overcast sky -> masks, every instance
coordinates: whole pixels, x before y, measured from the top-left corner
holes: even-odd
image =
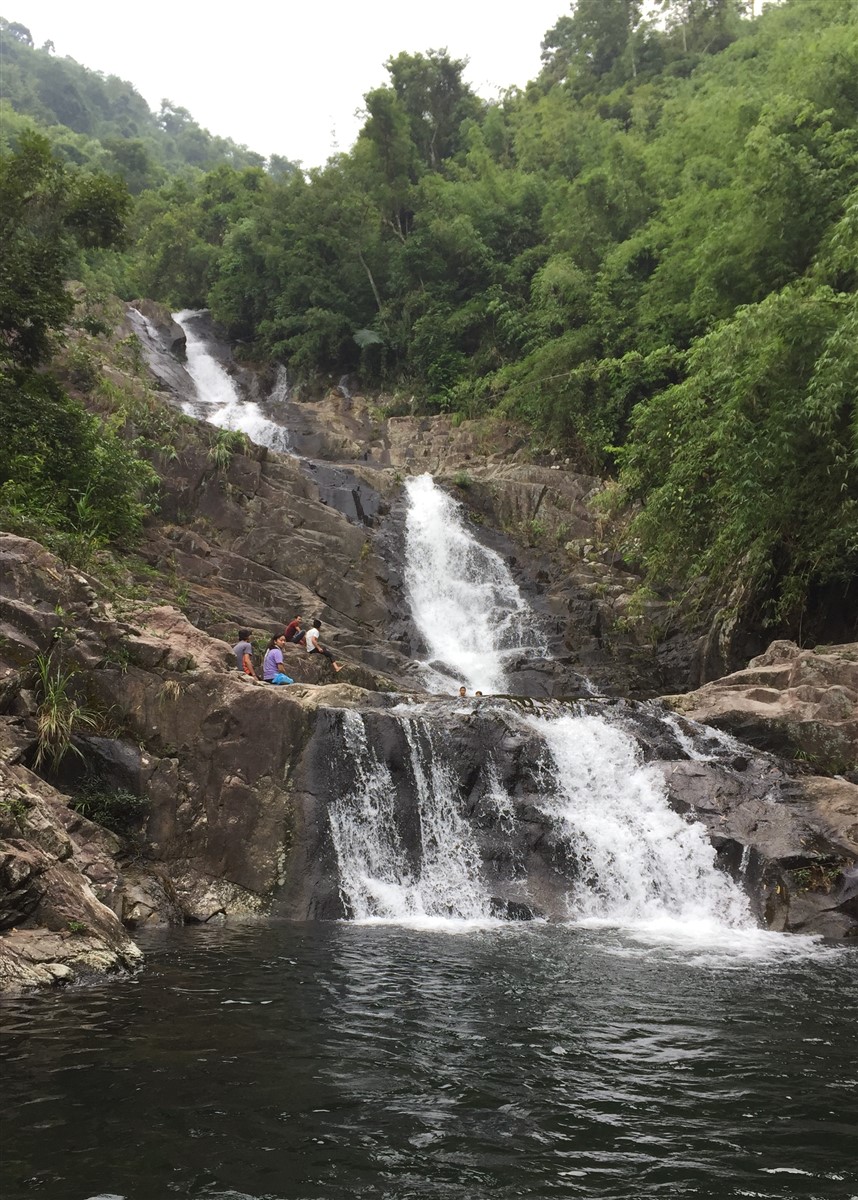
[[[128,4],[117,0],[3,0],[2,15],[30,29],[37,47],[52,39],[57,55],[69,55],[83,65],[130,81],[156,111],[163,97],[189,110],[201,125],[265,155],[276,153],[310,166],[321,165],[333,151],[349,149],[362,122],[354,115],[367,91],[388,79],[382,63],[392,54],[446,47],[452,56],[471,60],[465,77],[480,95],[491,98],[510,85],[524,85],[540,68],[540,40],[569,7],[569,0],[521,0],[505,5],[497,0],[327,0],[247,0],[243,3]]]

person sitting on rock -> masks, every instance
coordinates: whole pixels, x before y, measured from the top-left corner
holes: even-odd
[[[263,678],[265,682],[273,683],[275,675],[282,670],[283,658],[283,648],[286,644],[286,640],[283,634],[272,636],[268,644],[263,661]]]
[[[303,642],[305,637],[305,631],[302,630],[301,625],[303,620],[302,616],[295,616],[288,624],[285,628],[284,633],[287,643],[294,643],[299,644]]]
[[[251,631],[247,629],[242,629],[237,632],[239,640],[232,648],[240,671],[253,678],[257,677],[253,662],[253,648],[250,642]]]
[[[328,658],[332,665],[335,673],[342,669],[342,665],[335,661],[333,654],[319,642],[319,633],[321,625],[321,618],[314,618],[312,623],[310,629],[306,631],[305,642],[306,647],[309,654],[319,653]]]

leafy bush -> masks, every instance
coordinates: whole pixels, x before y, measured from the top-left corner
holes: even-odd
[[[742,309],[696,345],[689,355],[688,378],[637,408],[629,444],[620,453],[622,480],[629,494],[645,503],[630,532],[640,538],[652,578],[675,582],[706,576],[712,596],[723,601],[725,588],[742,588],[749,610],[765,601],[768,620],[787,619],[799,611],[811,587],[835,582],[845,586],[858,575],[858,412],[854,381],[858,375],[858,298],[799,284]]]
[[[150,809],[150,799],[131,792],[127,789],[109,786],[98,774],[90,774],[76,790],[70,806],[84,817],[126,838],[136,832]]]
[[[131,542],[139,535],[143,519],[149,512],[157,484],[157,474],[118,433],[115,426],[87,413],[79,402],[65,394],[56,382],[49,377],[26,371],[0,372],[0,442],[5,448],[0,464],[0,514],[9,527],[27,533],[31,527],[58,533],[57,549],[73,547],[77,538],[80,548],[93,548],[108,541]]]
[[[212,444],[209,449],[209,458],[216,470],[220,471],[228,468],[234,454],[246,454],[250,444],[247,435],[241,431],[225,429],[219,429],[215,435]]]

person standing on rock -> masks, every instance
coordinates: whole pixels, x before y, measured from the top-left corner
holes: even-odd
[[[306,633],[305,638],[305,644],[309,654],[319,653],[328,658],[332,665],[335,673],[342,669],[342,665],[335,661],[333,654],[319,642],[319,633],[322,621],[318,618],[314,618],[310,628]]]
[[[273,683],[275,675],[282,672],[283,656],[283,648],[286,644],[285,635],[273,635],[268,644],[263,661],[263,678],[265,682]]]
[[[287,643],[300,643],[304,641],[305,633],[301,628],[302,620],[302,616],[296,616],[289,622],[284,631],[284,635]]]
[[[238,633],[239,641],[233,646],[233,650],[239,670],[246,675],[256,679],[256,673],[253,663],[253,648],[250,640],[251,630],[242,628]]]

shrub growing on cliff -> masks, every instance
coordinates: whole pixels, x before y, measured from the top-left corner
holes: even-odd
[[[53,156],[48,138],[30,132],[21,135],[17,152],[0,156],[0,235],[4,248],[4,262],[0,280],[0,362],[33,368],[51,357],[53,333],[67,324],[74,310],[74,299],[65,286],[79,260],[80,249],[115,246],[122,240],[130,199],[123,182],[105,174],[72,171]]]
[[[696,344],[689,357],[688,378],[637,408],[630,441],[620,453],[626,492],[645,501],[631,532],[641,539],[652,578],[686,583],[696,576],[705,576],[713,599],[725,599],[725,587],[741,586],[748,609],[765,606],[768,619],[787,619],[799,612],[810,588],[831,584],[846,589],[858,578],[858,413],[854,383],[858,369],[858,300],[855,296],[799,284],[744,308]]]
[[[124,441],[113,426],[86,412],[78,401],[66,395],[51,378],[26,371],[0,372],[0,442],[5,447],[0,467],[0,518],[6,527],[31,536],[42,537],[65,558],[77,561],[106,541],[131,542],[138,534],[157,487],[157,476],[152,467],[137,456],[132,445]]]
[[[97,727],[97,717],[80,703],[73,693],[72,681],[74,673],[73,669],[66,669],[46,655],[38,654],[35,661],[38,706],[36,714],[37,740],[34,765],[37,770],[44,764],[55,771],[70,751],[81,757],[81,751],[73,743],[74,734]]]
[[[75,793],[70,806],[81,815],[123,837],[131,837],[149,811],[150,803],[147,797],[135,794],[124,788],[112,787],[96,774],[86,777]]]
[[[0,517],[6,526],[51,541],[68,558],[85,558],[101,543],[112,540],[128,541],[138,533],[156,477],[154,472],[119,435],[116,427],[91,415],[42,370],[53,352],[54,340],[72,316],[75,301],[66,284],[83,248],[116,246],[122,239],[129,198],[123,183],[113,177],[71,170],[53,157],[48,139],[31,133],[22,135],[16,153],[0,155],[0,234],[5,249],[0,280]],[[86,387],[94,386],[93,364],[77,355],[76,369],[84,370]]]

